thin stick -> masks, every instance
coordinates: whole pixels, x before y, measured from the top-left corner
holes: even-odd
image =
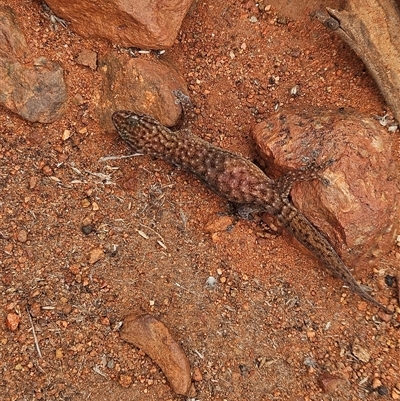
[[[111,160],[119,160],[127,158],[130,158],[138,156],[142,156],[144,154],[140,153],[135,153],[135,154],[119,156],[105,156],[100,158],[99,161],[100,162],[105,162]]]
[[[144,224],[140,223],[139,224],[144,227],[145,227],[150,230],[158,236],[162,241],[163,242],[165,242],[164,238],[156,231],[150,227]]]
[[[27,311],[30,322],[32,329],[35,345],[37,351],[40,358],[42,358],[42,355],[37,338],[35,330],[33,323],[33,321],[29,310],[27,306],[26,311]]]

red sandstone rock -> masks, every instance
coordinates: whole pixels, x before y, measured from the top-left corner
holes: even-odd
[[[289,108],[271,117],[268,121],[257,124],[252,132],[260,153],[271,167],[268,174],[277,177],[283,172],[306,165],[303,157],[313,158],[313,153],[317,152],[317,163],[333,158],[335,162],[320,175],[330,183],[326,186],[319,180],[296,182],[291,192],[294,204],[326,235],[347,264],[361,267],[372,255],[377,256],[391,249],[399,227],[399,202],[398,177],[394,155],[391,135],[372,117],[349,111],[329,110],[314,108]]]
[[[121,0],[117,1],[109,0],[71,0],[67,2],[60,0],[47,0],[46,2],[55,14],[71,23],[71,29],[84,37],[98,37],[105,38],[124,47],[134,47],[150,49],[163,49],[172,46],[177,35],[183,19],[190,7],[193,0],[156,0],[152,1],[144,0]]]
[[[324,372],[318,377],[318,381],[321,387],[325,393],[331,394],[335,394],[338,390],[343,390],[344,392],[347,388],[348,390],[349,385],[348,381],[343,377],[335,375],[330,374],[326,372]]]
[[[174,339],[165,325],[154,317],[146,314],[145,315],[131,314],[125,318],[123,326],[121,330],[121,337],[126,341],[133,344],[147,354],[162,370],[169,382],[172,388],[177,394],[188,395],[191,389],[191,379],[189,362],[184,352],[180,346]]]
[[[26,41],[24,36],[20,30],[17,24],[15,16],[12,9],[8,6],[2,5],[0,8],[0,56],[8,58],[25,58],[27,51],[27,46]]]
[[[163,125],[174,126],[179,120],[181,113],[181,108],[172,92],[174,90],[186,91],[186,83],[179,73],[172,67],[163,62],[131,57],[114,53],[110,53],[104,58],[100,60],[99,69],[102,75],[103,84],[101,90],[96,99],[98,113],[101,126],[107,131],[115,131],[111,118],[112,113],[117,110],[129,110],[150,115],[159,120]]]
[[[7,6],[0,6],[0,103],[25,119],[32,122],[50,123],[61,117],[66,106],[67,96],[66,88],[63,78],[63,70],[59,64],[50,61],[43,57],[39,57],[32,61],[25,62],[25,58],[29,53],[24,36],[17,25],[15,16],[12,9]]]

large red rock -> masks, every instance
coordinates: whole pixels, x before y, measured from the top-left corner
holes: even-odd
[[[2,58],[13,58],[18,59],[24,58],[27,54],[28,49],[25,38],[23,34],[20,30],[17,23],[14,13],[10,6],[2,5],[0,7],[0,54]]]
[[[111,118],[112,113],[117,110],[127,110],[151,115],[166,126],[174,126],[179,120],[182,111],[172,91],[179,90],[186,93],[186,83],[180,74],[171,66],[162,61],[130,57],[125,54],[118,54],[114,52],[99,60],[99,69],[102,76],[102,85],[99,93],[95,95],[94,100],[97,106],[98,115],[101,126],[107,131],[115,131]]]
[[[60,118],[66,108],[67,92],[63,77],[63,69],[58,63],[52,62],[44,57],[38,57],[32,61],[24,59],[29,55],[29,48],[26,43],[24,35],[18,26],[14,12],[10,7],[2,5],[0,9],[0,104],[29,121],[33,122],[50,123]]]
[[[58,63],[50,61],[44,57],[40,57],[32,61],[32,65],[27,66],[13,60],[0,58],[0,102],[6,107],[28,121],[44,123],[50,123],[55,121],[61,117],[66,108],[67,96],[67,92],[63,76],[63,69]]]
[[[299,168],[316,156],[317,164],[330,159],[335,160],[320,176],[328,181],[325,185],[321,180],[304,181],[295,183],[291,192],[293,202],[326,236],[347,264],[351,266],[361,266],[371,259],[371,255],[378,256],[392,249],[399,227],[399,182],[393,147],[392,135],[372,117],[349,111],[299,107],[283,110],[266,121],[256,125],[253,131],[258,150],[270,172],[269,175],[276,177],[290,170]]]
[[[46,2],[56,15],[71,23],[70,29],[85,37],[101,37],[124,47],[134,47],[150,49],[163,49],[172,46],[177,35],[183,19],[190,7],[193,0],[118,0],[72,0],[68,1],[58,0],[47,0]]]

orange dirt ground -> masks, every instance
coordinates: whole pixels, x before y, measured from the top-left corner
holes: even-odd
[[[140,309],[162,319],[185,350],[196,376],[197,400],[285,400],[296,401],[319,400],[400,399],[400,343],[398,314],[389,321],[330,276],[314,259],[287,244],[281,237],[266,236],[261,226],[251,221],[238,221],[231,230],[211,233],[205,229],[228,211],[226,204],[192,177],[178,169],[148,157],[101,161],[101,157],[128,155],[130,150],[115,133],[106,133],[97,122],[93,93],[100,84],[99,73],[76,63],[76,56],[84,49],[96,51],[100,57],[115,48],[107,42],[83,39],[59,25],[55,30],[37,2],[9,0],[34,57],[44,56],[63,65],[69,92],[69,108],[62,119],[49,125],[27,123],[2,107],[0,115],[0,156],[1,186],[0,215],[0,247],[1,253],[0,396],[1,400],[177,400],[157,365],[141,352],[119,338],[118,325],[130,311]],[[281,17],[278,8],[256,16],[254,8],[237,2],[198,1],[185,19],[175,45],[161,57],[177,66],[187,81],[196,116],[191,123],[193,132],[217,145],[252,158],[249,130],[255,122],[269,118],[276,104],[309,104],[330,107],[352,107],[360,111],[381,116],[386,112],[385,103],[360,60],[343,42],[310,16],[294,22]],[[353,266],[356,278],[373,289],[375,297],[387,305],[396,295],[397,287],[385,284],[385,275],[396,276],[399,258],[395,243],[392,253],[368,266]],[[7,330],[5,320],[8,313],[20,314],[21,321],[16,331]],[[31,311],[42,358],[38,355],[27,310]],[[205,286],[209,275],[218,279],[215,288]],[[94,231],[85,236],[81,226],[92,224]],[[96,250],[102,258],[94,263],[88,262]],[[299,84],[299,96],[290,96],[290,89]],[[63,131],[70,130],[73,136],[63,141]]]

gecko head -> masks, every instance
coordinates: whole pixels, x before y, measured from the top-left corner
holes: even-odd
[[[126,140],[128,137],[130,132],[140,124],[141,116],[133,112],[122,110],[121,111],[117,111],[113,113],[112,118],[113,123],[118,132],[122,139]]]
[[[157,120],[150,116],[145,114],[141,114],[129,111],[117,111],[113,113],[112,118],[113,123],[121,138],[127,143],[138,153],[146,153],[145,149],[151,141],[149,137],[150,136],[154,135],[155,129],[159,124]]]

